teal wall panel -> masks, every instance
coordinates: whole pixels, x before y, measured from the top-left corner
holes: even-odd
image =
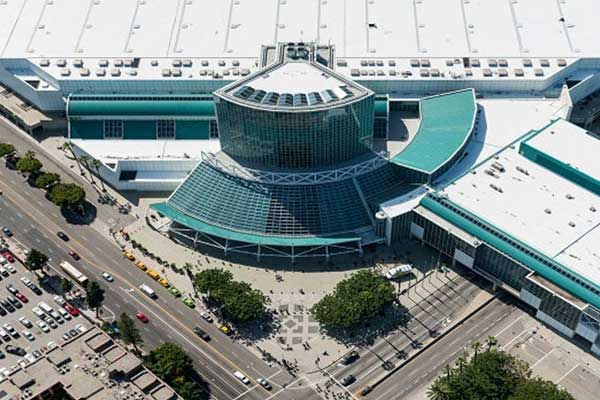
[[[205,120],[201,121],[176,121],[176,139],[189,140],[209,139],[209,121]]]
[[[152,120],[148,121],[123,121],[123,139],[156,139],[156,121]]]
[[[72,139],[103,139],[103,121],[87,120],[79,120],[75,121],[70,121],[70,134]]]

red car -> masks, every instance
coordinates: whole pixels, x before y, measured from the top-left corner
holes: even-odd
[[[64,305],[64,308],[73,316],[78,316],[79,314],[77,309],[68,303]]]
[[[15,260],[12,254],[7,250],[6,250],[2,252],[2,254],[7,261],[11,263],[13,263]]]
[[[80,257],[74,250],[69,250],[68,254],[74,259],[79,261]]]
[[[148,317],[143,313],[142,312],[138,312],[136,315],[136,316],[140,321],[144,323],[148,323],[149,321]]]
[[[20,301],[24,303],[28,303],[28,298],[26,296],[19,292],[18,291],[15,295]]]

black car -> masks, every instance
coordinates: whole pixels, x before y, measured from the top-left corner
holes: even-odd
[[[353,375],[349,375],[344,378],[343,378],[341,382],[343,386],[348,386],[355,382],[356,380],[356,379]]]
[[[16,308],[18,309],[22,308],[22,304],[15,298],[11,296],[7,296],[7,300]]]
[[[10,354],[21,356],[25,356],[27,353],[23,348],[10,345],[6,345],[5,348],[6,352]]]
[[[41,289],[34,284],[30,284],[32,285],[29,288],[37,295],[42,295],[43,293]]]
[[[69,238],[64,232],[60,231],[57,234],[58,237],[64,241],[68,241],[70,240]]]
[[[352,351],[346,355],[341,359],[340,364],[344,365],[348,365],[353,363],[355,361],[360,357],[357,351]]]
[[[78,331],[74,329],[72,329],[68,331],[68,334],[73,338],[77,336],[78,335]]]
[[[11,284],[10,284],[6,286],[7,290],[12,294],[14,295],[14,294],[18,293],[18,290]]]
[[[360,393],[361,396],[365,396],[371,392],[372,391],[372,387],[368,385],[362,389]]]
[[[4,234],[8,237],[12,237],[13,235],[12,231],[7,227],[3,227],[2,230]]]
[[[0,353],[0,359],[4,359],[6,356],[1,350]]]
[[[6,310],[4,308],[0,307],[0,316],[6,316],[7,314]]]
[[[9,312],[11,312],[11,313],[15,311],[15,309],[8,301],[1,299],[0,300],[0,305]]]
[[[210,340],[210,336],[202,329],[201,328],[196,326],[196,327],[193,328],[195,334],[205,341],[209,341]]]

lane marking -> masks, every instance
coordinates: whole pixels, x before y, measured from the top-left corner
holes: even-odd
[[[49,231],[50,226],[56,227],[56,231],[62,230],[58,224],[51,220],[39,210],[32,208],[41,218],[34,217],[29,209],[23,209],[24,213],[28,215],[32,219],[36,221],[45,220],[47,225],[40,223],[40,226]],[[89,251],[87,247],[82,244],[77,238],[82,238],[87,241],[84,235],[71,239],[72,243],[76,244],[82,249],[81,254],[81,259],[87,262],[90,266],[95,267],[98,271],[102,272],[103,268],[101,267],[92,260],[93,256],[89,258],[82,256]],[[232,367],[248,376],[250,379],[256,383],[256,380],[251,375],[247,373],[234,362],[227,357],[210,344],[203,342],[204,345],[210,349]],[[157,303],[150,303],[158,308],[167,316],[175,322],[193,337],[196,337],[191,328],[187,326]],[[16,204],[29,204],[20,194],[15,191],[11,191],[6,197],[11,201],[12,205],[16,208]],[[117,272],[112,271],[113,276],[130,285],[136,287],[134,285]],[[186,338],[179,331],[175,331],[188,342],[192,343]],[[13,194],[21,200],[19,202],[14,199]],[[265,393],[270,394],[266,389],[261,387]],[[220,363],[216,363],[219,367],[223,368]],[[169,328],[173,325],[166,324]],[[255,356],[249,350],[250,355]],[[119,272],[122,269],[118,268]],[[198,348],[195,344],[194,347]]]

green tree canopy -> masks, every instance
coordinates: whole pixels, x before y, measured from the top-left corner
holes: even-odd
[[[72,281],[66,278],[62,278],[60,282],[60,286],[63,293],[66,293],[73,289],[73,285]]]
[[[12,144],[6,143],[0,143],[0,157],[2,157],[15,153],[15,148]]]
[[[248,283],[234,281],[231,272],[220,269],[208,269],[196,274],[194,278],[194,284],[197,290],[207,294],[209,301],[213,303],[220,308],[225,318],[236,322],[246,322],[260,319],[265,313],[266,298],[261,291],[254,289]]]
[[[50,200],[55,204],[61,207],[71,208],[75,208],[82,205],[85,200],[85,192],[83,188],[75,184],[71,183],[66,184],[62,183],[59,183],[54,186],[50,192]]]
[[[125,313],[122,313],[117,323],[120,333],[122,340],[126,343],[133,345],[136,350],[138,350],[138,346],[140,346],[144,343],[141,335],[133,320]]]
[[[145,359],[145,363],[148,368],[160,378],[173,387],[174,390],[183,398],[187,400],[199,400],[209,398],[208,392],[203,393],[201,387],[197,382],[201,379],[197,374],[193,366],[192,360],[184,350],[175,344],[171,343],[164,343],[152,350]]]
[[[438,377],[429,388],[427,395],[430,400],[531,400],[535,399],[554,400],[574,400],[572,396],[565,391],[559,389],[551,382],[536,378],[532,379],[528,364],[514,356],[501,350],[496,347],[496,341],[489,337],[484,352],[481,345],[473,349],[478,351],[469,358],[465,355],[459,358],[454,368],[446,367],[443,374]]]
[[[554,400],[575,400],[573,396],[570,393],[563,389],[558,388],[553,382],[547,381],[538,377],[536,378],[527,380],[519,384],[513,394],[507,400],[529,400],[533,399]]]
[[[100,286],[98,282],[94,281],[89,281],[86,290],[86,302],[88,306],[96,311],[96,314],[98,314],[98,309],[101,307],[104,300],[104,290]]]
[[[29,270],[35,270],[42,269],[48,260],[48,256],[36,249],[32,248],[29,252],[27,256],[25,261],[25,265]]]
[[[24,157],[20,158],[16,165],[17,170],[21,172],[28,173],[39,171],[43,166],[41,162],[35,157],[35,153],[29,150]]]
[[[60,182],[60,177],[58,174],[54,173],[44,172],[36,178],[35,185],[37,187],[46,189],[59,182]]]
[[[338,283],[333,293],[327,295],[312,307],[311,311],[316,319],[322,324],[326,326],[340,328],[349,328],[357,325],[382,312],[385,307],[393,302],[395,298],[394,288],[388,280],[376,273],[368,270],[361,270],[350,277]]]

